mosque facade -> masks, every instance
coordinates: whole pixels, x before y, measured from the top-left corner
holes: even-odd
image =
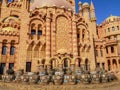
[[[85,3],[79,2],[79,10],[76,14],[75,4],[75,0],[30,0],[32,1],[26,0],[15,0],[9,3],[7,0],[3,0],[0,4],[0,58],[0,62],[1,74],[3,73],[5,68],[8,69],[13,69],[16,71],[20,69],[24,69],[26,73],[27,72],[34,72],[38,71],[38,67],[47,69],[64,68],[70,68],[73,70],[80,67],[85,70],[89,70],[93,71],[97,67],[110,71],[114,70],[115,71],[119,70],[120,62],[120,47],[119,49],[120,43],[120,16],[111,16],[106,19],[101,25],[97,25],[96,21],[95,8],[92,2],[89,5],[86,1]]]

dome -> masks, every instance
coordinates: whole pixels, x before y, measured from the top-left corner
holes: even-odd
[[[67,52],[67,50],[65,49],[60,49],[56,52],[62,54],[68,53]]]
[[[116,19],[120,19],[120,17],[118,16],[112,16],[112,15],[105,20],[106,21],[114,21]]]
[[[82,4],[84,5],[82,6],[88,6],[90,5],[86,2]]]
[[[35,0],[32,4],[31,2],[31,6],[30,9],[33,10],[36,8],[38,8],[46,6],[50,7],[54,6],[59,7],[63,7],[63,6],[67,9],[72,9],[73,10],[72,6],[65,0]]]

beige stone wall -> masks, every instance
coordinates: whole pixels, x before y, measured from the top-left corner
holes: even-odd
[[[76,67],[78,65],[75,63],[79,61],[74,58],[79,58],[81,61],[81,65],[85,65],[86,58],[88,61],[88,63],[90,70],[94,70],[96,67],[96,60],[101,63],[105,63],[107,66],[107,60],[110,59],[116,59],[112,57],[116,57],[117,62],[119,58],[117,52],[118,54],[116,42],[113,40],[113,36],[117,35],[118,38],[120,38],[119,34],[119,30],[114,32],[108,32],[110,33],[103,31],[109,27],[111,28],[114,24],[115,27],[119,25],[120,25],[120,22],[115,22],[107,24],[108,22],[105,24],[96,28],[96,21],[95,12],[93,4],[90,5],[86,3],[78,5],[84,10],[79,10],[79,14],[75,14],[74,11],[76,9],[71,10],[64,7],[58,7],[54,6],[48,7],[41,7],[34,10],[30,12],[28,8],[29,8],[25,0],[24,2],[13,2],[6,7],[5,3],[1,8],[1,15],[0,19],[1,21],[8,17],[17,15],[18,17],[19,24],[10,25],[9,23],[5,23],[1,22],[2,24],[0,28],[2,31],[0,31],[0,36],[1,40],[0,43],[0,47],[2,47],[2,40],[7,39],[9,43],[12,39],[16,41],[16,58],[14,64],[15,62],[15,70],[22,69],[26,70],[26,62],[31,62],[32,64],[31,70],[33,71],[37,71],[38,70],[37,66],[39,65],[38,62],[43,60],[44,59],[46,60],[45,65],[49,65],[52,58],[56,57],[57,51],[61,50],[61,48],[64,52],[62,53],[64,53],[71,54],[72,58],[70,56],[69,63],[70,61],[69,66],[73,63]],[[102,57],[95,57],[95,50],[97,45],[104,47],[102,48],[104,56]],[[105,46],[108,45],[108,46],[113,45],[114,43],[115,49],[115,53],[110,54],[106,55],[105,52]],[[3,29],[3,27],[8,27],[8,26],[13,28],[16,32],[9,32],[9,30],[5,31]],[[38,28],[40,24],[40,29],[42,30],[42,34],[39,38],[38,36]],[[75,5],[74,0],[66,0],[71,3],[72,7],[76,6]],[[32,28],[36,30],[36,35],[31,35],[31,30]],[[109,41],[107,37],[112,36],[112,41]],[[4,62],[7,63],[7,67],[10,62],[8,59]],[[63,61],[59,61],[59,63],[63,64],[64,59]],[[34,24],[35,24],[34,27],[30,27]],[[79,37],[77,37],[77,34],[79,34]],[[98,36],[97,33],[97,28],[98,30]]]

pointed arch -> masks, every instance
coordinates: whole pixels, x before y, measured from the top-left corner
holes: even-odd
[[[46,53],[46,44],[45,43],[41,45],[39,52],[39,58],[44,58],[46,55],[45,51]]]
[[[30,61],[32,60],[33,56],[33,48],[35,44],[33,40],[28,46],[27,49],[27,60]]]
[[[81,67],[81,65],[83,61],[81,57],[77,57],[73,59],[74,62],[77,67]]]
[[[53,57],[51,59],[50,57],[49,63],[51,64],[51,68],[57,68],[59,64],[59,58]]]
[[[35,47],[34,50],[34,57],[37,58],[39,57],[39,51],[41,44],[42,43],[38,42]]]
[[[72,58],[70,57],[64,57],[63,59],[62,57],[61,64],[63,64],[63,67],[66,68],[70,67],[70,66],[72,62]]]

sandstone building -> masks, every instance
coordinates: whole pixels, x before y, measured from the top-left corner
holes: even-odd
[[[101,25],[97,25],[96,22],[95,9],[93,3],[89,5],[87,2],[83,3],[79,2],[79,11],[77,15],[75,12],[75,0],[30,0],[32,1],[26,0],[14,0],[11,2],[7,2],[7,0],[3,0],[0,4],[0,55],[0,63],[1,67],[0,73],[2,74],[5,68],[8,69],[13,68],[16,72],[16,70],[23,69],[27,72],[33,71],[37,71],[39,66],[42,68],[50,69],[51,68],[65,68],[69,67],[73,70],[76,68],[81,67],[85,70],[94,70],[97,66],[107,70],[118,70],[120,63],[118,50],[119,51],[118,45],[120,46],[119,42],[120,38],[120,17],[115,16],[111,16],[104,21]]]

